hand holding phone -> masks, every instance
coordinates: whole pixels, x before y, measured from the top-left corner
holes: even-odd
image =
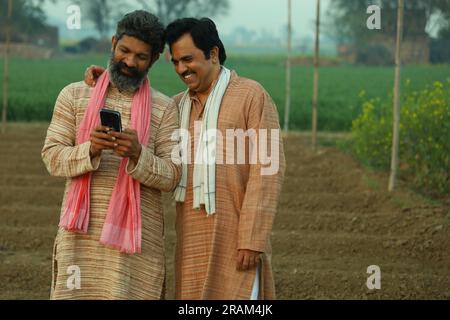
[[[112,132],[110,128],[105,126],[98,126],[92,130],[90,137],[91,146],[90,147],[90,157],[93,158],[100,156],[103,150],[113,150],[118,147],[117,139],[107,132]]]
[[[126,129],[121,133],[111,131],[109,134],[107,134],[117,139],[114,141],[119,145],[114,149],[114,153],[119,157],[128,158],[137,164],[142,150],[142,147],[139,141],[138,134],[136,130],[130,129]]]

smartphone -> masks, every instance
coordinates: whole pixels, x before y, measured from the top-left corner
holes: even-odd
[[[100,113],[101,123],[104,126],[106,126],[117,132],[122,132],[122,127],[121,116],[120,112],[107,109],[101,109]]]

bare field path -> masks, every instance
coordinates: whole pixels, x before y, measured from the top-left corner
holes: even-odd
[[[390,195],[386,192],[387,176],[363,168],[349,156],[332,147],[323,147],[314,155],[308,147],[309,140],[306,134],[293,133],[284,139],[288,166],[281,200],[272,235],[273,262],[278,298],[283,299],[450,299],[450,246],[449,207],[423,198],[403,188]],[[40,158],[40,153],[48,124],[10,124],[6,134],[0,137],[0,299],[48,299],[51,277],[51,256],[53,241],[57,230],[64,180],[49,176]],[[166,242],[168,271],[167,298],[173,299],[173,256],[175,240],[174,225],[174,206],[169,196],[165,196],[166,216]],[[369,265],[378,265],[381,270],[381,290],[369,290],[366,285]],[[328,146],[336,138],[336,134],[323,134],[320,139]]]

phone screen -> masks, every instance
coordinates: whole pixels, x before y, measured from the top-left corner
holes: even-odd
[[[100,116],[102,125],[108,127],[117,132],[122,132],[121,116],[120,112],[115,111],[107,109],[102,109],[100,112]]]

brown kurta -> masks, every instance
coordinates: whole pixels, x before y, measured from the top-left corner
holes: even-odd
[[[130,164],[126,171],[141,184],[142,253],[131,255],[103,246],[99,241],[109,202],[116,179],[121,158],[109,151],[103,151],[101,156],[91,161],[89,154],[90,142],[75,146],[76,133],[83,118],[92,90],[82,82],[72,84],[63,89],[57,100],[53,116],[42,153],[43,160],[50,174],[67,178],[63,207],[71,178],[89,172],[93,172],[91,183],[91,206],[89,226],[87,235],[68,232],[60,227],[55,241],[53,259],[52,299],[160,299],[164,292],[165,272],[163,207],[161,201],[161,191],[170,191],[177,185],[180,175],[180,167],[172,164],[171,153],[177,142],[171,140],[171,135],[179,126],[178,111],[173,100],[152,89],[152,108],[150,137],[148,147],[143,147],[139,163],[133,168]],[[106,101],[106,108],[121,112],[123,128],[128,128],[131,121],[131,104],[133,95],[129,93],[121,93],[115,88],[110,87]],[[81,289],[74,289],[74,266],[79,269]]]
[[[225,155],[223,164],[216,164],[216,213],[208,218],[203,206],[201,210],[193,210],[193,192],[192,188],[193,164],[188,164],[188,179],[185,202],[177,204],[176,229],[177,234],[176,257],[176,299],[250,299],[252,288],[256,273],[256,269],[244,272],[236,270],[237,249],[247,249],[263,252],[259,299],[275,299],[275,292],[271,264],[271,252],[270,235],[280,193],[285,169],[285,161],[280,133],[279,166],[278,174],[267,176],[261,176],[261,164],[248,164],[248,156],[245,165],[225,164]],[[226,129],[279,129],[279,123],[277,109],[269,95],[257,82],[237,76],[233,71],[231,80],[223,98],[219,115],[218,128],[221,131],[225,142]],[[192,104],[190,123],[190,135],[194,137],[194,121],[201,119],[203,107],[195,96],[191,96]],[[191,139],[191,159],[195,158],[194,139]],[[175,96],[176,103],[180,103],[182,94]]]

